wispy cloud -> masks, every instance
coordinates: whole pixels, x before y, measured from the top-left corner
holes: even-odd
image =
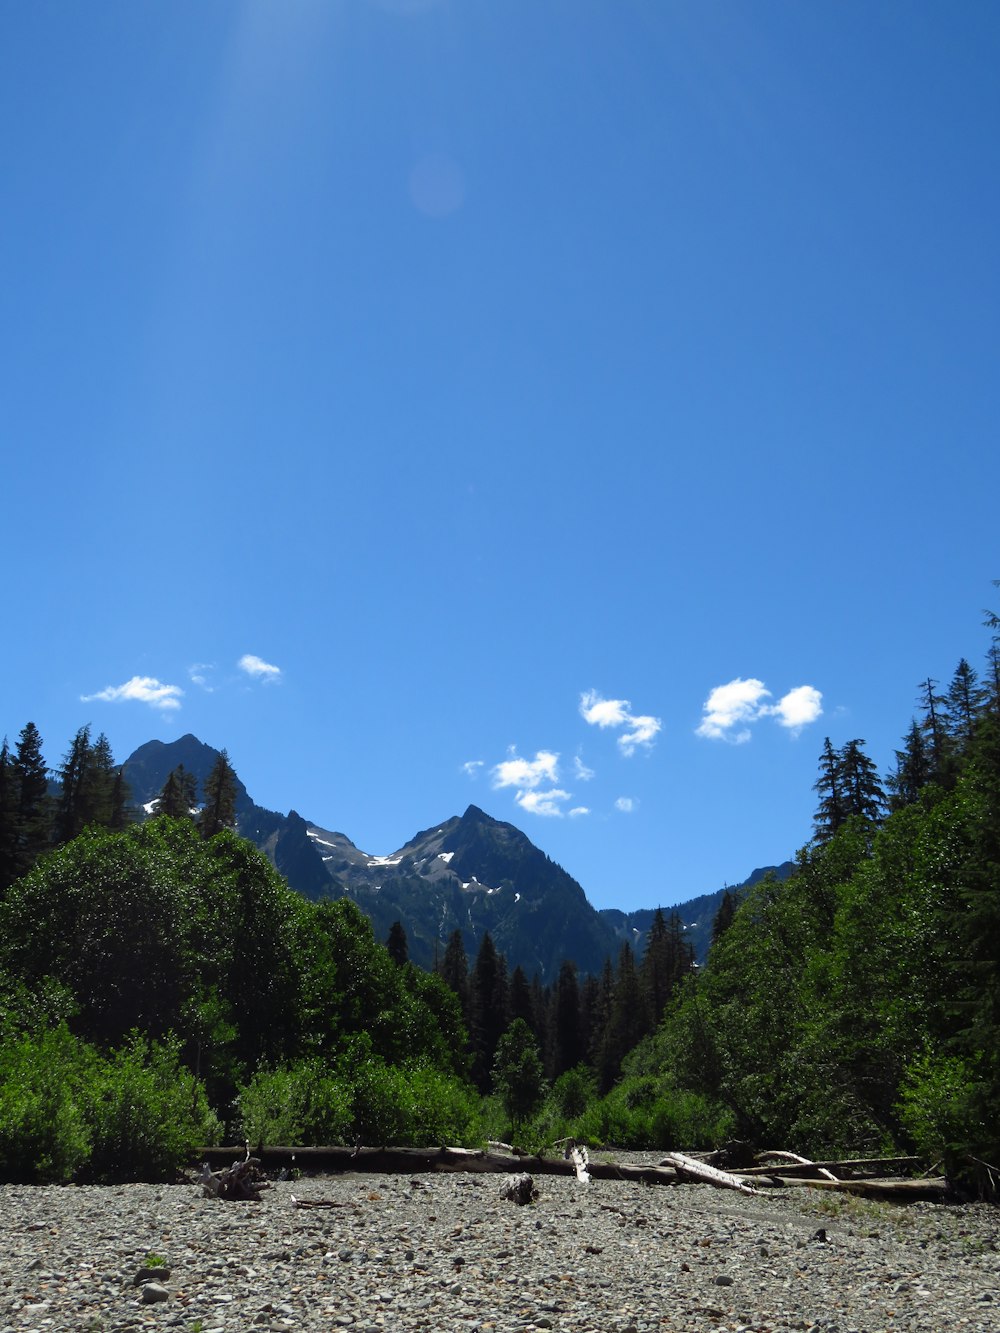
[[[579,756],[574,756],[574,773],[577,780],[586,782],[592,780],[596,775],[595,770],[587,766]]]
[[[188,669],[188,675],[191,682],[207,692],[212,693],[215,687],[212,683],[210,674],[214,669],[214,664],[208,663],[194,663]]]
[[[579,708],[580,714],[588,724],[604,729],[611,728],[626,728],[616,742],[625,757],[631,757],[639,747],[649,749],[662,728],[661,719],[648,715],[640,715],[632,713],[630,701],[621,699],[605,699],[597,691],[592,690],[581,693]]]
[[[822,715],[821,692],[811,686],[795,687],[774,704],[766,703],[772,694],[758,678],[738,678],[711,690],[704,704],[702,721],[696,729],[696,734],[706,739],[722,739],[734,744],[745,744],[751,737],[751,725],[764,717],[773,717],[782,726],[796,734],[806,725],[817,720]]]
[[[114,703],[131,701],[140,702],[161,711],[170,711],[179,709],[184,691],[178,686],[162,683],[157,678],[146,676],[135,676],[120,686],[110,686],[93,694],[81,696],[81,702],[101,701]]]
[[[569,818],[573,819],[589,815],[591,813],[590,808],[583,806],[572,807],[568,812]]]
[[[543,750],[536,752],[535,760],[526,760],[518,757],[512,747],[508,759],[496,765],[492,771],[492,784],[495,789],[513,787],[523,790],[536,790],[542,783],[558,781],[558,753]]]
[[[630,797],[618,797],[614,804],[617,811],[624,813],[632,813],[635,809],[636,805],[636,801]]]
[[[475,778],[479,776],[479,772],[484,766],[484,761],[480,760],[474,760],[463,763],[461,767],[463,772],[471,778]]]
[[[544,817],[562,817],[565,812],[562,807],[564,803],[570,799],[570,793],[557,788],[545,791],[531,790],[518,790],[515,799],[520,806],[529,813]]]
[[[237,667],[252,678],[268,682],[277,682],[282,676],[281,668],[266,661],[254,654],[245,654],[238,660]]]

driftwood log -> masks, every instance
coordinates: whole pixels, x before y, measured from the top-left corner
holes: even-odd
[[[868,1198],[899,1201],[923,1200],[942,1201],[949,1193],[944,1178],[886,1178],[902,1169],[920,1166],[915,1158],[863,1159],[817,1162],[790,1159],[797,1155],[782,1153],[780,1165],[762,1163],[733,1172],[723,1172],[691,1154],[670,1153],[658,1165],[588,1160],[570,1150],[569,1155],[535,1155],[450,1147],[426,1149],[394,1147],[259,1147],[251,1160],[238,1148],[203,1149],[200,1154],[214,1179],[251,1161],[275,1176],[294,1167],[308,1173],[338,1174],[347,1172],[414,1175],[437,1172],[515,1175],[576,1175],[584,1184],[586,1179],[639,1181],[647,1184],[680,1185],[694,1180],[751,1195],[768,1188],[808,1188],[842,1192]],[[237,1193],[223,1194],[219,1197],[240,1197]],[[242,1187],[234,1182],[234,1191]]]

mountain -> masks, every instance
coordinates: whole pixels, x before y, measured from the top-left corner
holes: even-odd
[[[664,915],[677,914],[683,925],[686,938],[693,948],[696,960],[701,964],[705,961],[711,941],[714,921],[727,891],[741,898],[748,889],[771,873],[779,880],[787,879],[795,867],[793,862],[787,861],[778,866],[755,869],[749,877],[739,885],[725,887],[714,892],[701,895],[664,910]],[[619,944],[628,941],[635,950],[638,959],[644,953],[647,937],[657,908],[647,908],[627,912],[617,909],[601,909],[600,915],[611,928]]]
[[[521,966],[530,979],[536,972],[545,984],[554,980],[563,959],[573,959],[582,973],[596,973],[627,939],[641,955],[655,908],[627,913],[608,908],[599,913],[587,900],[583,887],[511,824],[496,820],[473,804],[462,814],[419,833],[392,855],[381,857],[362,852],[345,834],[312,823],[293,810],[285,816],[256,805],[237,779],[237,831],[261,848],[294,889],[311,899],[351,897],[372,920],[377,938],[384,939],[394,921],[402,921],[414,963],[430,968],[454,931],[460,929],[471,964],[487,931],[512,968]],[[137,808],[149,815],[170,772],[180,764],[202,785],[220,753],[189,734],[169,743],[151,741],[134,752],[123,766]],[[691,929],[697,957],[703,958],[724,889],[673,908]]]

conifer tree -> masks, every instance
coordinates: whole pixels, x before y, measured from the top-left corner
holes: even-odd
[[[5,735],[0,752],[0,893],[13,882],[19,842],[18,793],[14,762]]]
[[[406,933],[401,921],[397,920],[391,925],[386,942],[386,947],[390,957],[396,966],[404,967],[408,960],[408,943]]]
[[[718,909],[713,920],[711,941],[714,945],[726,932],[734,919],[738,905],[738,900],[736,894],[726,886]]]
[[[468,1028],[470,1019],[470,994],[467,956],[461,932],[456,928],[449,938],[444,955],[437,972],[459,999],[464,1022]]]
[[[888,776],[886,781],[890,794],[889,802],[891,810],[897,810],[916,801],[921,791],[932,779],[931,763],[923,731],[914,718],[904,741],[904,749],[896,751],[896,770]]]
[[[539,1036],[530,984],[521,965],[516,965],[510,976],[509,987],[509,1009],[511,1020],[522,1018],[535,1034],[536,1038]]]
[[[980,684],[977,674],[964,657],[959,662],[951,681],[945,700],[945,723],[949,736],[960,752],[964,753],[971,742],[976,722],[986,703],[987,692]]]
[[[52,846],[52,815],[51,802],[48,792],[48,772],[42,753],[42,740],[35,723],[29,722],[21,731],[15,753],[14,764],[15,779],[17,786],[17,810],[18,834],[13,877],[17,878],[31,868],[40,855]]]
[[[93,749],[90,739],[90,727],[89,723],[78,730],[58,772],[60,788],[55,815],[55,837],[57,842],[64,843],[73,840],[92,820],[91,798],[93,791],[91,773],[93,762]]]
[[[180,764],[170,772],[158,797],[156,813],[171,818],[190,818],[197,802],[197,783],[194,774],[189,772]]]
[[[932,781],[946,786],[950,785],[951,771],[947,730],[944,723],[943,711],[947,701],[945,696],[936,693],[938,681],[929,677],[920,686],[919,702],[923,705],[924,715],[921,725],[926,738],[928,753],[930,757]]]
[[[488,1089],[497,1043],[508,1022],[508,1004],[506,962],[496,949],[489,932],[485,932],[470,977],[470,1035],[472,1046],[473,1077],[483,1092]]]
[[[230,763],[227,751],[223,748],[205,781],[203,806],[198,821],[198,825],[203,838],[207,839],[226,829],[233,829],[236,825],[235,803],[237,790],[235,772]]]
[[[552,1004],[552,1019],[550,1027],[552,1039],[552,1075],[556,1079],[565,1071],[574,1067],[584,1059],[585,1052],[580,1020],[580,997],[576,964],[567,959],[561,965],[555,987]]]
[[[885,808],[885,794],[882,788],[875,763],[864,752],[865,740],[855,738],[844,745],[838,755],[840,785],[847,815],[861,818],[870,823],[879,823]]]
[[[820,776],[813,788],[820,794],[820,802],[814,822],[814,837],[817,842],[823,843],[832,838],[847,817],[847,809],[841,779],[840,756],[832,745],[830,738],[826,736],[820,760]]]

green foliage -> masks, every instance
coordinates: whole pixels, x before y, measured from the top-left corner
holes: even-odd
[[[54,1184],[80,1178],[106,1183],[134,1179],[169,1180],[190,1155],[193,1148],[216,1141],[221,1127],[209,1109],[204,1091],[180,1064],[176,1046],[150,1044],[136,1034],[124,1048],[106,1057],[87,1044],[76,1040],[63,1022],[54,1028],[10,1038],[0,1044],[0,1179]]]
[[[533,1034],[525,1021],[519,1018],[513,1021],[499,1039],[496,1049],[492,1075],[493,1091],[500,1099],[512,1123],[518,1125],[529,1119],[541,1101],[545,1090],[544,1070],[540,1052]]]
[[[389,1065],[371,1053],[370,1044],[362,1038],[332,1067],[314,1059],[279,1068],[259,1070],[240,1091],[239,1102],[242,1132],[253,1142],[288,1145],[327,1145],[349,1143],[359,1140],[367,1144],[416,1145],[477,1142],[480,1137],[477,1101],[468,1086],[446,1073],[423,1064],[410,1067]]]
[[[977,1060],[925,1050],[909,1064],[901,1082],[899,1111],[900,1119],[917,1152],[931,1160],[946,1161],[952,1169],[971,1145],[982,1141],[984,1126],[977,1110]]]
[[[194,1148],[218,1142],[222,1126],[209,1107],[204,1089],[180,1062],[177,1042],[152,1043],[136,1032],[127,1044],[98,1064],[87,1115],[91,1136],[91,1152],[85,1175],[104,1184],[135,1180],[169,1181],[190,1156]]]

